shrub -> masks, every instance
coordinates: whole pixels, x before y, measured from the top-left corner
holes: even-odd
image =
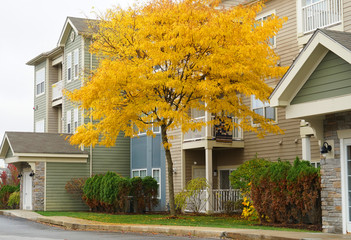
[[[150,176],[147,176],[142,179],[143,193],[145,201],[145,204],[149,211],[151,211],[153,208],[154,207],[158,205],[158,201],[157,197],[158,191],[158,185],[156,180]]]
[[[94,176],[87,179],[84,185],[83,190],[83,199],[86,203],[91,209],[93,211],[97,211],[101,210],[102,207],[100,201],[100,185],[103,175],[99,174],[100,175],[94,175]]]
[[[2,208],[7,208],[9,199],[11,193],[18,191],[19,191],[19,185],[15,186],[9,185],[5,185],[1,187],[0,194],[0,203]]]
[[[143,182],[141,178],[139,177],[134,177],[130,179],[131,187],[130,195],[133,196],[135,213],[136,212],[138,213],[142,213],[144,211],[145,207],[145,203],[143,195]]]
[[[250,188],[249,184],[252,180],[253,176],[258,175],[268,167],[270,166],[271,162],[268,161],[262,158],[258,158],[257,155],[255,158],[249,161],[247,161],[241,165],[235,170],[231,173],[230,178],[231,185],[233,189],[239,189],[244,193],[250,192]]]
[[[178,207],[180,209],[183,211],[185,208],[189,207],[193,212],[198,213],[203,209],[204,209],[206,203],[208,199],[206,199],[204,190],[209,190],[210,186],[205,178],[195,178],[188,182],[188,183],[185,189],[176,195],[175,199],[175,203]]]
[[[8,204],[7,204],[10,208],[14,209],[18,209],[19,208],[20,200],[20,192],[18,191],[11,193],[8,200]]]
[[[261,222],[265,221],[267,216],[273,223],[306,223],[321,224],[321,219],[320,174],[318,169],[311,166],[308,161],[300,161],[297,157],[294,162],[293,166],[288,162],[279,161],[270,165],[271,166],[260,174],[254,176],[252,187],[251,196],[259,216]]]

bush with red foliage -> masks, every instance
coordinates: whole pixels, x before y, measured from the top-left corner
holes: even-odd
[[[258,175],[253,176],[251,192],[251,196],[256,210],[262,223],[269,219],[271,223],[282,223],[286,224],[290,223],[301,224],[321,224],[321,182],[319,169],[312,167],[308,161],[301,161],[297,158],[292,166],[289,162],[285,162],[279,161],[275,163],[271,163],[269,167]]]

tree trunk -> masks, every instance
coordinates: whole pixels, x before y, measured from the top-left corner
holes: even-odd
[[[177,215],[176,214],[175,208],[174,191],[173,171],[173,163],[170,150],[168,138],[167,133],[167,127],[166,125],[162,125],[161,127],[162,141],[164,147],[166,158],[167,163],[168,167],[167,166],[168,176],[169,198],[170,214],[173,216]]]

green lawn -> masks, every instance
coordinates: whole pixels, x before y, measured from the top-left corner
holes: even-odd
[[[304,230],[285,228],[279,228],[275,227],[261,226],[257,225],[257,222],[242,220],[237,217],[209,216],[198,216],[182,215],[177,219],[168,219],[166,215],[142,214],[144,215],[119,215],[99,213],[85,212],[48,212],[39,211],[36,212],[44,216],[63,216],[72,217],[108,223],[136,224],[162,225],[185,226],[211,227],[230,228],[260,229],[273,230],[296,231],[308,231]]]

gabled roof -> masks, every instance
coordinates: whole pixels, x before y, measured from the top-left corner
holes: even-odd
[[[14,156],[18,156],[32,154],[53,154],[76,155],[85,155],[88,153],[81,151],[80,147],[70,145],[69,141],[65,139],[73,136],[70,134],[48,133],[19,132],[5,132],[4,138],[1,145],[0,150],[0,158],[5,158],[7,153],[10,148]]]
[[[89,26],[94,25],[99,22],[98,21],[98,20],[82,18],[71,17],[67,17],[66,21],[62,30],[60,36],[58,43],[58,46],[63,46],[69,36],[69,32],[73,29],[77,35],[80,34],[88,35],[92,35],[94,31],[95,30]]]
[[[328,51],[332,51],[347,62],[351,64],[351,33],[322,29],[317,29],[314,33],[285,74],[279,82],[270,97],[271,106],[277,107],[278,106],[285,106],[289,105],[291,101],[304,84],[327,53]]]

